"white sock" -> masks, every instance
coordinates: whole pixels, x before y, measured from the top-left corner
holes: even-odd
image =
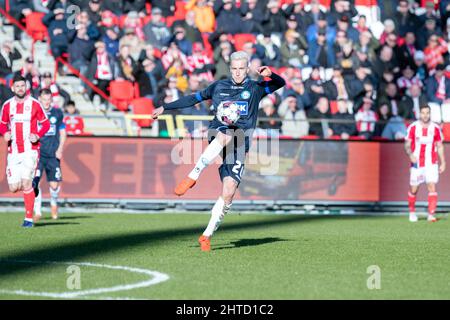
[[[188,177],[194,180],[198,179],[202,171],[220,154],[223,148],[223,146],[219,143],[218,139],[214,139],[208,146],[202,154],[196,165],[193,170],[189,173]]]
[[[59,185],[57,189],[55,189],[49,188],[50,194],[51,199],[50,200],[51,206],[57,206],[58,200],[60,189]]]
[[[41,216],[42,214],[41,208],[42,206],[42,192],[40,188],[39,189],[39,193],[37,197],[35,198],[34,209],[36,215]]]
[[[219,227],[223,220],[225,216],[229,211],[231,209],[232,203],[228,204],[224,204],[223,206],[221,216],[220,214],[219,219],[216,224],[214,231],[216,231]]]
[[[224,201],[222,197],[219,197],[214,206],[212,209],[212,212],[210,220],[207,227],[204,232],[203,235],[209,237],[211,237],[216,229],[217,229],[216,226],[219,221],[221,221],[221,216],[223,213]]]

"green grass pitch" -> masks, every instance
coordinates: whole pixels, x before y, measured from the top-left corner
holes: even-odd
[[[421,219],[417,224],[409,223],[405,216],[346,216],[239,214],[234,213],[226,217],[225,222],[212,240],[212,252],[200,252],[197,240],[210,218],[205,214],[72,214],[63,214],[57,222],[45,218],[35,228],[23,230],[20,226],[22,215],[18,213],[1,213],[0,218],[0,299],[44,299],[53,298],[88,299],[124,298],[133,299],[450,299],[450,257],[448,248],[450,241],[450,226],[447,218],[431,224]],[[381,288],[369,290],[367,284],[369,278],[368,267],[379,266]],[[163,282],[148,284],[155,277],[129,268],[161,273],[168,277]],[[68,272],[68,267],[74,263],[78,268],[77,274]],[[67,286],[75,279],[79,280],[80,288]],[[95,265],[80,265],[76,263],[90,263]],[[45,262],[64,262],[57,264]]]

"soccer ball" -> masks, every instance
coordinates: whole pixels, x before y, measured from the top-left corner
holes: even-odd
[[[230,101],[231,102],[223,102],[218,106],[216,115],[219,121],[224,124],[229,125],[231,125],[237,122],[240,117],[240,110],[239,105],[234,102]]]

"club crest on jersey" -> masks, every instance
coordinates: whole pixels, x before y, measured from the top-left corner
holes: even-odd
[[[247,100],[251,97],[251,93],[248,91],[246,90],[241,93],[241,98]]]
[[[50,121],[53,125],[54,124],[58,121],[57,120],[56,118],[52,116],[51,118],[50,116]]]
[[[26,105],[28,106],[25,106],[25,111],[30,111],[30,106]]]

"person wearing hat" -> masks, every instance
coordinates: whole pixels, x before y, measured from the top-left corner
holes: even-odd
[[[290,29],[284,33],[284,40],[280,46],[281,60],[282,65],[285,66],[302,67],[304,64],[304,57],[307,49],[307,45],[306,41],[302,38],[300,34],[294,30]]]
[[[85,10],[87,11],[91,22],[95,24],[96,25],[98,25],[102,18],[101,15],[101,1],[99,0],[89,0],[87,9]]]
[[[440,104],[446,103],[446,104],[450,103],[450,79],[445,76],[446,66],[442,63],[437,65],[435,69],[435,73],[428,78],[425,83],[426,93],[428,101]]]
[[[176,0],[152,0],[151,3],[152,3],[152,7],[156,7],[160,9],[161,11],[161,15],[164,17],[173,16],[175,12],[175,6]]]
[[[20,23],[27,16],[32,13],[33,6],[32,1],[22,0],[9,0],[9,5],[10,11],[8,12],[14,19]],[[25,49],[21,41],[22,31],[16,24],[12,24],[13,29],[14,33],[14,41],[19,42],[21,46]]]
[[[239,10],[236,6],[234,0],[216,0],[214,2],[213,9],[216,17],[216,21],[217,25],[215,33],[224,34],[229,34],[233,35],[241,32],[242,25],[242,21],[241,16]]]
[[[308,43],[308,51],[309,63],[311,66],[315,65],[319,65],[325,68],[330,68],[334,66],[336,61],[336,57],[335,53],[333,49],[333,43],[328,41],[327,40],[327,29],[319,29],[315,38],[315,39]]]
[[[396,26],[397,33],[399,37],[404,37],[407,31],[412,31],[416,33],[421,25],[421,21],[416,15],[416,14],[411,11],[410,5],[408,0],[399,0],[398,4],[398,8],[396,13],[393,19]]]
[[[4,78],[11,77],[12,75],[12,70],[13,60],[17,60],[22,58],[22,56],[18,50],[16,49],[11,41],[2,41],[4,42],[0,42],[0,78]]]
[[[276,46],[272,40],[270,31],[266,31],[263,33],[263,37],[255,46],[255,52],[257,57],[261,60],[263,65],[269,65],[273,66],[277,68],[281,65],[281,56],[280,49]]]
[[[359,33],[352,25],[351,20],[348,15],[342,15],[338,21],[337,22],[336,28],[336,32],[341,31],[342,31],[346,32],[347,38],[348,38],[355,43],[359,40]]]
[[[313,24],[314,20],[313,15],[311,11],[305,11],[305,1],[301,0],[296,0],[291,3],[284,8],[285,13],[291,20],[293,16],[297,22],[298,33],[305,34],[308,26]],[[314,7],[312,4],[311,9]]]
[[[156,48],[161,49],[165,46],[166,42],[171,38],[171,34],[167,26],[163,23],[162,18],[163,18],[162,14],[162,10],[158,7],[152,7],[152,13],[151,20],[145,25],[143,30],[146,43],[150,43],[156,47]]]
[[[309,26],[306,33],[306,39],[308,43],[308,48],[312,44],[317,42],[318,35],[320,30],[324,33],[326,41],[329,45],[333,45],[336,37],[336,28],[328,25],[326,14],[321,11],[318,13],[317,22]]]
[[[269,31],[274,34],[281,36],[285,30],[286,22],[286,18],[280,7],[280,0],[269,0],[267,7],[268,10],[265,11],[262,27],[265,32]]]

